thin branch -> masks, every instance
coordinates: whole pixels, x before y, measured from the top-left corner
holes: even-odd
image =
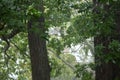
[[[5,55],[6,57],[7,55],[7,60],[6,58],[7,62],[5,63],[8,63],[9,59],[12,59],[13,61],[15,60],[11,58],[7,53],[8,50],[10,46],[9,38],[10,40],[12,38],[20,32],[21,31],[17,29],[13,29],[11,33],[7,35],[3,35],[2,34],[1,39],[6,42],[6,46],[5,44],[3,51]]]
[[[7,53],[8,48],[9,50],[10,45],[9,41],[6,39],[3,40],[6,42],[6,46],[5,44],[3,51],[5,56],[5,62],[8,66],[8,64],[10,57]]]
[[[1,38],[2,40],[9,39],[13,38],[13,37],[19,33],[20,33],[20,30],[16,29],[13,29],[11,33],[7,35],[3,35]]]
[[[59,59],[66,65],[72,69],[74,72],[75,68],[74,67],[61,58],[60,56],[56,55],[54,51],[50,49],[47,49],[51,52],[54,53],[55,56]]]
[[[20,51],[21,51],[23,50],[19,48],[16,44],[11,41],[12,45],[13,43],[13,46],[17,47],[15,48],[18,49]],[[27,54],[25,52],[24,55],[28,57],[29,58],[31,57]]]
[[[3,51],[8,58],[10,58],[10,57],[7,53],[8,48],[9,50],[10,45],[9,41],[6,39],[3,40],[7,43],[6,44],[4,47]]]
[[[53,53],[54,53],[55,56],[59,59],[66,65],[74,71],[75,71],[75,67],[74,67],[68,63],[63,59],[59,56],[55,54],[55,52],[49,48],[48,49],[49,51]],[[72,80],[76,80],[76,76],[75,78],[74,76]]]
[[[63,59],[59,56],[55,56],[59,59],[65,64],[73,70],[75,70],[75,68],[71,65],[68,63]]]
[[[82,45],[78,45],[80,46],[76,49],[71,51],[71,53],[74,53],[80,50],[80,48],[84,45],[80,44]]]
[[[10,59],[14,61],[15,62],[14,58],[12,58],[9,54],[8,56],[7,52],[10,47],[10,43],[9,39],[5,38],[7,37],[2,36],[2,41],[3,39],[6,43],[5,47],[4,45],[3,51],[5,58],[4,56],[5,60],[5,64],[6,62],[7,66]]]

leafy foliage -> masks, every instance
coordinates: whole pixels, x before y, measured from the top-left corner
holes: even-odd
[[[78,64],[74,67],[76,67],[76,71],[75,72],[76,76],[81,78],[83,80],[94,80],[93,76],[94,72],[90,69],[94,66],[90,66],[92,65],[92,63],[90,64],[84,64],[82,65]]]
[[[28,0],[17,0],[19,1],[13,0],[0,0],[0,10],[1,8],[0,17],[0,39],[1,37],[0,44],[0,48],[1,52],[0,57],[0,69],[0,79],[6,80],[12,78],[11,75],[17,75],[18,79],[22,80],[25,79],[31,80],[30,73],[31,69],[30,68],[30,64],[28,51],[28,45],[26,36],[27,36],[26,32],[27,28],[26,28],[28,20],[32,17],[32,15],[34,20],[38,19],[40,16],[44,16],[46,18],[45,23],[45,27],[46,31],[44,34],[35,28],[32,28],[33,32],[34,31],[46,40],[47,40],[47,46],[53,49],[55,53],[54,54],[65,59],[66,62],[75,64],[78,62],[74,62],[75,59],[71,56],[67,55],[67,56],[63,54],[63,50],[67,47],[72,47],[73,45],[82,44],[86,46],[82,47],[82,49],[87,53],[88,53],[90,49],[94,54],[94,50],[92,50],[93,46],[91,48],[91,44],[90,42],[86,42],[87,39],[96,36],[101,35],[105,37],[110,36],[114,37],[114,35],[119,35],[114,31],[116,30],[114,26],[116,26],[115,19],[115,15],[119,13],[119,1],[111,0],[100,0],[100,5],[105,4],[105,6],[103,5],[102,7],[98,6],[94,6],[91,0],[84,0],[86,1],[80,0],[44,0],[44,15],[41,15],[41,13],[38,9],[34,8],[39,5],[39,1],[35,2]],[[120,48],[119,41],[114,40],[113,39],[109,45],[109,50],[110,48],[111,52],[108,56],[101,56],[102,55],[101,50],[102,50],[106,47],[101,44],[96,47],[98,51],[98,55],[100,56],[107,59],[106,62],[112,61],[117,64],[119,63],[120,55],[115,53],[120,53],[119,46]],[[67,73],[74,76],[73,70],[69,69],[70,71],[71,72],[63,71],[68,69],[68,66],[61,61],[59,60],[54,56],[55,57],[50,58],[50,64],[52,69],[51,72],[51,76],[54,77],[59,77],[59,75],[62,75],[62,77]],[[84,64],[82,65],[76,65],[75,67],[76,71],[75,72],[76,76],[81,78],[83,80],[93,80],[92,75],[92,73],[85,70],[91,66]],[[10,38],[6,40],[2,37],[13,33],[11,32],[17,29],[18,31],[20,33],[13,38]],[[55,35],[54,33],[50,35],[48,30],[50,29],[54,29],[53,32],[54,32],[56,28],[59,29]],[[8,44],[7,41],[9,42],[10,46],[6,52],[5,53],[5,48]],[[93,11],[96,9],[97,14],[93,14]],[[109,8],[109,11],[103,9],[105,7]],[[40,25],[36,22],[34,26]],[[96,24],[93,23],[96,22]]]

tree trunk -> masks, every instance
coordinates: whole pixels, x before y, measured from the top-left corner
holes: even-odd
[[[46,41],[43,37],[44,33],[45,35],[45,31],[44,20],[45,22],[43,15],[42,15],[44,10],[43,9],[43,4],[41,0],[40,2],[42,3],[37,4],[40,6],[37,6],[37,10],[38,8],[42,13],[40,17],[39,18],[35,18],[34,15],[28,23],[28,38],[30,53],[31,60],[32,74],[32,80],[50,80],[50,72],[48,59],[46,45]]]
[[[117,64],[120,63],[120,56],[118,59],[117,57],[117,61],[119,61],[118,63],[115,63],[114,62],[115,60],[114,59],[110,60],[107,62],[106,63],[106,59],[105,59],[107,55],[108,57],[109,53],[110,55],[112,50],[109,48],[109,44],[114,40],[116,40],[120,42],[120,8],[119,6],[118,9],[119,11],[115,11],[114,16],[115,14],[114,21],[115,19],[115,24],[114,28],[113,32],[114,31],[113,34],[106,36],[105,37],[106,33],[105,35],[102,34],[101,36],[102,31],[100,31],[100,35],[96,35],[94,39],[95,53],[95,59],[96,69],[95,67],[96,75],[95,80],[120,80],[120,64]],[[99,15],[99,11],[100,13],[99,9],[96,8],[97,7],[101,7],[101,3],[98,2],[98,0],[93,0],[95,6],[96,9],[92,12],[95,14]],[[96,48],[100,45],[104,46],[103,47],[101,50],[101,54],[98,53],[100,53],[98,49]],[[108,16],[110,16],[110,15],[109,12],[110,14],[108,7],[105,7],[102,9],[107,10],[108,13],[106,14],[109,14]],[[100,23],[96,21],[96,20],[95,18],[95,24]],[[113,53],[119,55],[120,55],[120,52],[116,53]],[[104,22],[105,18],[108,18],[106,17],[105,17],[103,21],[104,24],[105,23],[107,22]],[[117,35],[115,34],[114,33],[117,33]],[[102,7],[104,5],[103,3]]]

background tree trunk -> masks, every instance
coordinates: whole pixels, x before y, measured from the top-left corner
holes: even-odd
[[[46,41],[43,37],[44,33],[45,35],[45,31],[44,20],[45,22],[43,15],[42,15],[44,10],[43,7],[43,3],[41,0],[40,2],[36,7],[36,9],[39,9],[42,13],[40,17],[38,18],[33,18],[29,21],[28,26],[28,38],[30,53],[31,59],[32,75],[32,80],[50,80],[50,71],[47,53],[46,45]]]
[[[100,35],[102,34],[95,36],[94,40],[95,52],[95,57],[96,69],[95,67],[96,75],[95,80],[120,80],[120,64],[112,62],[114,61],[112,60],[111,60],[107,62],[106,61],[105,57],[110,54],[111,54],[111,50],[109,48],[109,44],[114,40],[116,40],[120,42],[120,8],[119,6],[117,10],[119,11],[115,11],[114,15],[115,17],[114,16],[115,23],[116,25],[114,27],[113,34],[116,33],[118,34],[116,35],[112,35],[104,36],[107,34],[103,35]],[[99,11],[100,13],[99,9],[96,8],[98,7],[104,6],[107,4],[103,4],[101,5],[100,1],[99,3],[98,0],[93,0],[93,2],[95,6],[95,11],[94,9],[93,13],[99,15]],[[99,45],[102,45],[104,47],[101,52],[102,52],[100,56],[99,53],[97,49],[95,48]],[[107,14],[109,14],[108,16],[110,16],[110,14],[108,13],[110,13],[108,8],[106,7],[102,8],[105,10],[107,10]],[[98,23],[95,19],[95,24],[99,23],[99,21]],[[118,54],[119,56],[120,52],[118,53],[114,53],[117,54]],[[104,20],[103,23],[105,23]],[[119,59],[118,62],[120,59],[120,57]],[[106,16],[105,18],[107,18]],[[101,31],[100,33],[102,33]]]

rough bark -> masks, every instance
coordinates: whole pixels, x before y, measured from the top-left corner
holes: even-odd
[[[31,59],[32,75],[32,80],[50,80],[50,74],[49,65],[46,46],[46,40],[41,36],[45,33],[45,29],[44,22],[45,21],[43,15],[39,16],[41,17],[35,19],[31,19],[28,24],[28,38],[30,53]],[[39,9],[43,14],[44,9],[43,11],[43,3],[40,3],[39,5]],[[37,7],[38,9],[38,6]],[[37,24],[39,25],[36,25]],[[35,31],[36,30],[38,31]]]
[[[95,52],[95,59],[96,67],[95,69],[96,73],[95,80],[120,80],[120,65],[115,63],[111,60],[112,61],[105,62],[105,57],[111,53],[111,51],[108,46],[109,46],[110,43],[114,40],[116,40],[120,42],[120,11],[119,13],[120,7],[117,12],[116,10],[114,14],[115,15],[114,19],[115,21],[116,26],[115,24],[114,29],[113,31],[114,31],[112,35],[105,36],[103,35],[99,35],[95,36],[94,40]],[[98,45],[103,45],[104,47],[104,49],[101,49],[102,51],[101,50],[102,54],[100,55],[98,55],[96,48]],[[100,7],[99,1],[97,0],[93,0],[95,7],[96,9],[96,5],[98,8],[98,6]],[[94,14],[98,14],[99,16],[99,10],[95,9],[93,12]],[[107,12],[109,13],[109,11],[108,7],[104,7],[104,10],[108,10]],[[117,34],[113,35],[114,33],[114,32],[118,34],[116,35]],[[97,24],[97,21],[95,21],[95,24]],[[120,53],[114,53],[116,54],[120,54]]]

